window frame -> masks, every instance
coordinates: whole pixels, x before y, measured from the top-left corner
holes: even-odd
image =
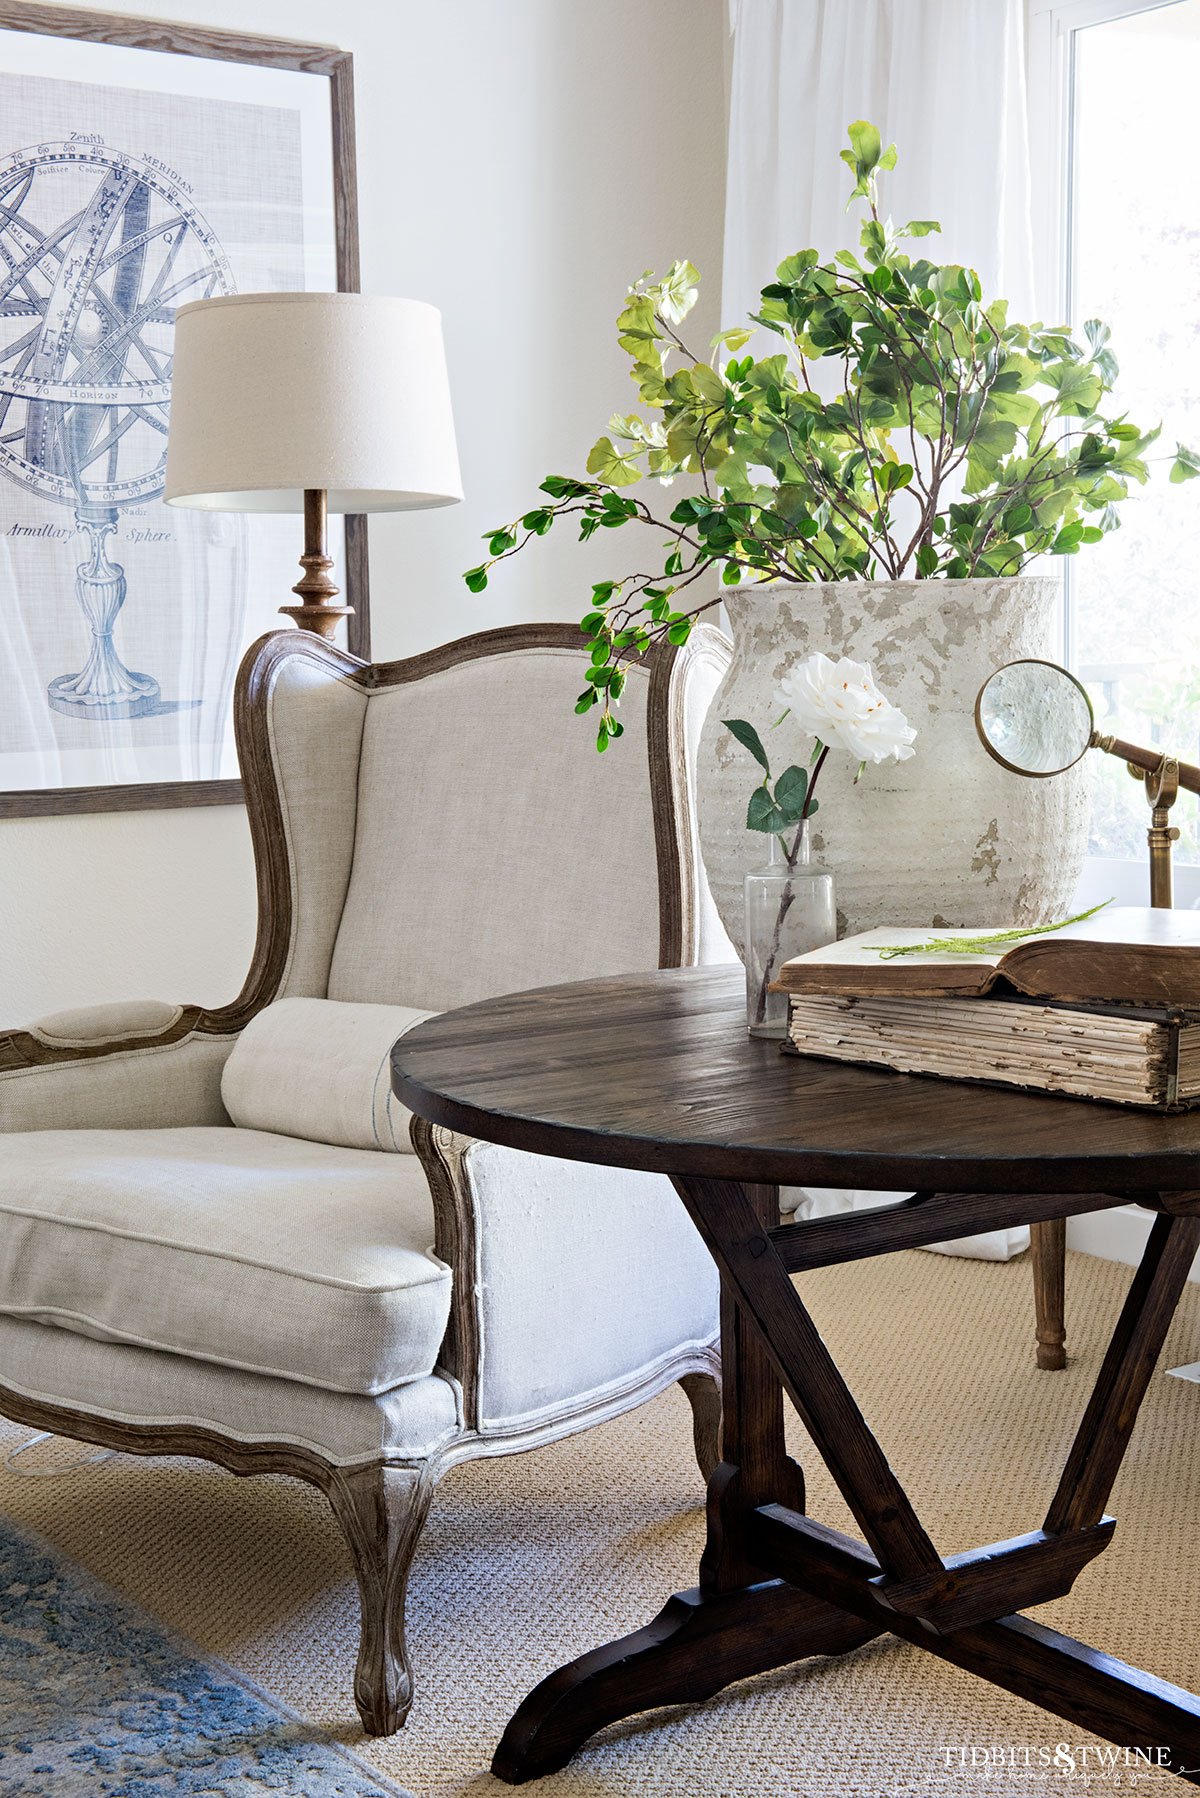
[[[1070,318],[1074,177],[1072,136],[1076,31],[1167,8],[1180,0],[1027,0],[1027,79],[1034,277],[1038,308],[1043,317],[1057,320]],[[1088,855],[1076,898],[1082,907],[1113,897],[1121,904],[1148,904],[1148,858],[1119,860]],[[1174,904],[1183,907],[1200,906],[1200,866],[1177,865],[1174,870]],[[1073,658],[1070,558],[1063,558],[1063,598],[1060,626],[1063,659],[1069,666]]]

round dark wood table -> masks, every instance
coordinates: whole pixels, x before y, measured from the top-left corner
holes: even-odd
[[[492,1763],[498,1777],[517,1784],[560,1768],[599,1727],[644,1709],[707,1698],[732,1681],[812,1655],[849,1652],[874,1637],[892,1633],[1200,1784],[1200,1698],[1017,1614],[1068,1592],[1081,1569],[1107,1546],[1115,1525],[1104,1509],[1200,1240],[1200,1114],[1165,1115],[846,1066],[781,1053],[778,1044],[746,1036],[741,969],[680,969],[551,987],[492,1000],[433,1018],[402,1037],[393,1051],[393,1088],[402,1102],[435,1124],[518,1149],[668,1174],[713,1256],[722,1277],[722,1460],[708,1486],[708,1534],[696,1588],[674,1596],[646,1628],[587,1654],[545,1679],[515,1712]],[[942,1559],[870,1430],[790,1277],[804,1270],[1018,1223],[1040,1223],[1133,1201],[1156,1214],[1149,1240],[1045,1520],[1028,1534]],[[788,1395],[856,1518],[862,1540],[826,1527],[805,1513],[803,1474],[784,1448],[783,1396]],[[779,1184],[915,1190],[903,1204],[781,1226]]]

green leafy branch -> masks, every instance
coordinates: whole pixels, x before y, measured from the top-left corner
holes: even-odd
[[[896,152],[867,121],[856,121],[842,156],[854,177],[849,203],[865,202],[858,253],[843,249],[825,263],[809,248],[782,261],[748,324],[719,332],[706,359],[692,353],[679,329],[695,305],[700,278],[690,262],[675,262],[659,280],[646,271],[630,288],[616,324],[642,409],[614,416],[587,456],[586,479],[552,474],[542,484],[543,503],[486,535],[489,557],[464,576],[473,593],[486,589],[491,570],[569,517],[583,539],[636,522],[660,533],[661,567],[595,583],[581,626],[590,664],[576,711],[599,709],[598,749],[622,733],[614,715],[630,663],[660,640],[679,645],[720,594],[688,592],[711,569],[723,585],[766,580],[958,579],[1014,576],[1040,555],[1073,555],[1118,527],[1120,503],[1149,476],[1148,451],[1159,435],[1105,408],[1118,372],[1106,325],[1090,319],[1079,339],[1066,327],[1010,323],[1006,301],[985,301],[977,273],[909,249],[940,229],[926,218],[897,227],[880,212],[879,178],[895,166]],[[694,488],[664,515],[628,489],[647,479],[663,488],[682,475]],[[1169,464],[1173,483],[1200,475],[1200,456],[1180,444]],[[755,326],[779,339],[779,352],[759,357],[747,351]],[[836,392],[824,399],[813,376],[819,362],[837,367]]]

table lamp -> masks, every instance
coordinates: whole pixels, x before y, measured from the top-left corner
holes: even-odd
[[[340,591],[330,578],[326,515],[429,508],[457,502],[462,495],[439,311],[422,301],[348,293],[282,292],[219,297],[183,305],[176,314],[172,394],[164,497],[169,504],[205,510],[304,514],[303,576],[293,589],[301,603],[279,608],[303,627],[328,638],[354,608],[334,603]]]

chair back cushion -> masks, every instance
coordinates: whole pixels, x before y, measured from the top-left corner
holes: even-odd
[[[341,1001],[397,1002],[439,1011],[515,989],[655,967],[659,959],[659,886],[646,735],[649,674],[632,667],[619,713],[626,734],[601,758],[592,722],[572,715],[584,668],[579,648],[517,646],[503,653],[473,656],[371,692],[363,729],[353,866],[332,959],[327,995]]]
[[[431,1013],[401,1006],[292,997],[279,1000],[259,1011],[242,1032],[223,1070],[221,1093],[226,1110],[236,1126],[343,1147],[409,1152],[410,1113],[393,1097],[390,1080],[390,1051],[396,1040]]]

